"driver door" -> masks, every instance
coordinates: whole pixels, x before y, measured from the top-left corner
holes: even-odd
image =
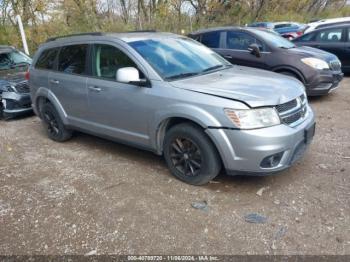
[[[264,52],[264,48],[262,43],[254,37],[246,32],[234,31],[227,31],[224,43],[225,43],[224,49],[221,49],[220,53],[222,56],[233,64],[264,69],[269,69],[266,63],[266,59],[269,54]],[[249,52],[248,49],[251,44],[258,44],[261,48],[261,57],[257,57]]]
[[[87,82],[88,102],[91,123],[95,131],[100,134],[141,145],[149,145],[148,129],[147,128],[150,115],[146,101],[149,92],[149,88],[116,81],[116,73],[118,69],[125,67],[133,67],[138,68],[135,62],[121,49],[113,45],[105,44],[93,44],[92,49],[91,62],[92,76],[88,78]],[[139,69],[140,78],[144,78],[143,73]]]

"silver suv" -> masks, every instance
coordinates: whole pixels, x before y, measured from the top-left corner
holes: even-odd
[[[35,56],[29,72],[31,95],[35,112],[42,119],[49,137],[54,140],[61,142],[71,138],[73,130],[78,130],[142,148],[164,156],[171,173],[178,178],[193,185],[204,184],[216,177],[223,167],[229,174],[248,174],[265,175],[286,169],[303,155],[314,134],[315,126],[313,110],[309,107],[303,85],[298,80],[267,71],[232,65],[214,52],[196,41],[170,33],[135,32],[112,34],[95,33],[50,39],[40,47]]]

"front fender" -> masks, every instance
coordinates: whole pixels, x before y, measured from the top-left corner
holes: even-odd
[[[151,121],[149,128],[149,133],[152,140],[152,146],[156,151],[157,153],[161,154],[162,149],[162,145],[163,139],[165,132],[164,128],[165,128],[168,121],[172,118],[182,118],[193,122],[205,129],[209,127],[220,127],[221,125],[220,121],[212,114],[202,108],[194,105],[184,104],[178,104],[173,106],[167,107],[166,109],[156,113],[154,116],[153,121]]]

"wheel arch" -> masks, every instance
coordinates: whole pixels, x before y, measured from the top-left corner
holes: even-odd
[[[289,72],[295,75],[298,79],[300,81],[304,84],[306,83],[306,80],[303,74],[297,69],[293,67],[287,66],[280,66],[273,68],[273,70],[272,71],[277,73],[288,72]]]
[[[61,104],[57,98],[49,89],[45,88],[39,88],[33,100],[34,110],[37,115],[41,118],[41,109],[44,103],[50,103],[54,106],[58,113],[63,123],[66,125],[68,124],[67,117],[67,115]]]

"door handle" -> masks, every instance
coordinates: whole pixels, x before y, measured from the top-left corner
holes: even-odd
[[[51,78],[50,83],[55,84],[59,84],[59,81],[54,79],[52,79]]]
[[[88,86],[89,90],[97,92],[100,92],[102,89],[100,87],[96,86],[89,86],[89,88]]]
[[[232,59],[232,56],[230,55],[224,55],[224,58],[231,59]]]

